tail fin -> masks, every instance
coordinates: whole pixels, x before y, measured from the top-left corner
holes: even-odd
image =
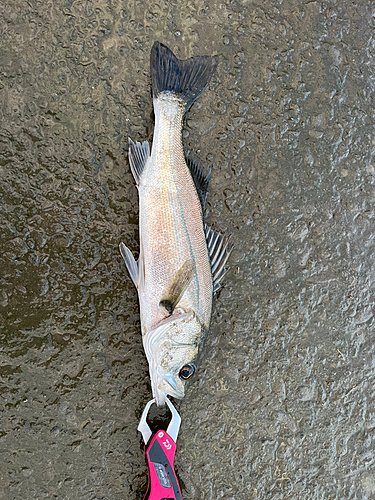
[[[155,98],[162,92],[167,91],[179,94],[183,99],[187,110],[207,86],[216,69],[218,62],[217,57],[200,56],[184,60],[180,60],[175,56],[171,50],[159,42],[155,42],[152,48],[150,57],[152,82],[153,97]]]

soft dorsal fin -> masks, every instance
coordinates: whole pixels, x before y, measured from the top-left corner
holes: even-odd
[[[189,285],[193,277],[194,273],[194,263],[192,258],[186,261],[176,273],[168,284],[162,295],[159,305],[165,308],[170,315],[172,314],[175,308],[185,292]]]
[[[211,176],[211,168],[206,166],[205,168],[201,168],[196,160],[192,160],[187,157],[185,160],[193,179],[196,189],[199,198],[201,203],[202,209],[204,208],[208,187]]]
[[[144,168],[150,155],[150,149],[148,141],[144,141],[143,143],[138,142],[134,143],[129,137],[129,161],[132,173],[138,187],[140,182],[140,178],[142,174]]]
[[[224,267],[234,246],[228,248],[230,237],[225,238],[225,235],[214,230],[205,224],[205,233],[209,257],[211,262],[211,267],[213,279],[213,290],[215,294],[222,286],[221,281],[228,269]]]

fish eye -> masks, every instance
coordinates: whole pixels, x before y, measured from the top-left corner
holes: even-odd
[[[181,369],[179,373],[180,378],[184,380],[188,380],[189,379],[194,375],[196,368],[194,364],[185,364]]]

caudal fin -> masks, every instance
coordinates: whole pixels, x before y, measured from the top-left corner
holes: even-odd
[[[152,48],[150,57],[152,82],[153,97],[156,98],[161,93],[167,91],[178,94],[184,100],[186,109],[187,110],[202,92],[208,84],[216,69],[218,62],[217,57],[200,56],[184,60],[180,60],[175,56],[171,50],[159,42],[155,42]]]

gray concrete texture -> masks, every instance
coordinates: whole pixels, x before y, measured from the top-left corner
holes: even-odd
[[[167,44],[181,59],[197,55],[219,55],[219,68],[208,88],[189,112],[183,134],[185,148],[213,169],[205,218],[215,229],[232,233],[234,246],[225,287],[216,300],[211,327],[199,369],[184,401],[175,403],[183,419],[175,464],[185,500],[375,499],[374,207],[375,151],[374,111],[375,71],[375,5],[368,1],[253,0],[160,2],[2,0],[0,4],[0,110],[1,114],[0,199],[0,326],[0,500],[141,500],[147,484],[146,466],[137,423],[151,394],[147,365],[141,342],[137,296],[117,249],[121,240],[138,252],[138,199],[127,158],[127,138],[152,140],[153,120],[149,66],[149,51],[155,39]]]

